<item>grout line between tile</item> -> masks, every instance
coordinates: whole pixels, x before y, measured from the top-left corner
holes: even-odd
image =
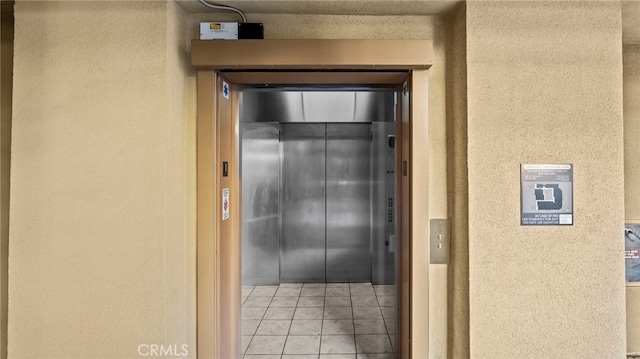
[[[357,359],[357,346],[355,332],[355,317],[353,307],[354,302],[353,302],[351,290],[351,284],[349,284],[349,296],[351,304],[352,319],[353,329],[354,348],[354,352]]]
[[[352,334],[354,341],[354,354],[357,359],[358,355],[363,353],[357,353],[357,347],[355,327],[355,319],[353,296],[351,292],[351,283],[349,283],[349,296],[348,294],[352,316]],[[325,335],[324,330],[324,325],[326,309],[326,289],[323,296],[322,315],[320,322],[321,326],[319,336],[318,357],[319,359],[322,352],[322,339]],[[281,352],[280,357],[281,359],[284,355],[285,348],[291,334],[291,330],[296,313],[299,306],[301,295],[301,291],[296,297],[296,302],[294,307],[294,314],[289,325],[284,344]],[[259,321],[258,325],[247,346],[247,350],[243,353],[242,358],[247,358],[248,349],[257,334],[257,330],[265,319],[266,314],[275,298],[275,293],[272,297],[267,308]],[[391,340],[391,335],[387,321],[382,315],[382,320],[385,327],[386,335],[392,350],[391,354],[395,357],[396,352]],[[376,299],[378,311],[382,312],[382,308],[378,300],[378,295],[374,289],[374,294]],[[255,287],[247,297],[248,298],[255,289]],[[339,318],[334,319],[339,321]]]

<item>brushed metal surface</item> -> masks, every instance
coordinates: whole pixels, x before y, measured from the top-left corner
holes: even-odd
[[[327,124],[326,179],[327,214],[326,219],[326,282],[371,282],[371,131],[371,124]]]
[[[394,103],[395,95],[393,91],[349,90],[333,90],[329,91],[290,89],[256,89],[243,90],[243,114],[240,121],[248,122],[325,123],[376,122],[393,122],[395,109]]]
[[[449,264],[450,254],[450,223],[449,219],[430,219],[430,264]]]
[[[395,254],[396,250],[395,221],[396,217],[395,198],[395,123],[377,123],[372,123],[372,175],[371,179],[372,189],[372,283],[380,285],[390,285],[395,283]]]
[[[320,91],[247,89],[242,94],[240,113],[242,146],[243,236],[243,285],[264,285],[288,282],[372,282],[376,284],[395,284],[395,256],[394,151],[388,141],[394,130],[394,93],[386,91]]]
[[[325,282],[325,199],[326,193],[325,168],[325,147],[325,124],[281,124],[281,145],[282,149],[281,170],[281,227],[280,282]]]
[[[258,123],[243,123],[240,125],[241,149],[242,217],[242,265],[243,285],[277,285],[279,281],[279,135],[279,124]]]

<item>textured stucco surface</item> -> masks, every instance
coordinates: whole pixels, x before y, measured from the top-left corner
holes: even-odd
[[[190,40],[188,36],[188,19],[182,8],[172,2],[168,2],[166,20],[166,107],[166,184],[166,256],[164,269],[165,291],[165,344],[188,344],[190,356],[195,356],[196,340],[196,274],[195,270],[196,254],[196,110],[195,70],[190,66],[190,56],[187,50],[187,46]]]
[[[438,17],[247,14],[250,21],[264,22],[266,38],[433,39],[435,52],[434,65],[429,74],[429,210],[432,217],[452,216],[454,236],[451,315],[454,323],[449,355],[455,358],[467,357],[471,335],[471,357],[621,357],[624,352],[624,279],[619,231],[623,217],[622,158],[621,29],[618,3],[471,3],[467,12],[469,24],[465,30],[464,11],[449,26]],[[192,358],[195,354],[195,131],[195,75],[188,65],[188,39],[196,38],[198,20],[237,20],[233,15],[182,14],[182,10],[162,1],[140,2],[80,2],[18,2],[17,10],[11,221],[9,357],[116,358],[135,357],[138,344],[188,344]],[[523,162],[573,162],[575,167],[576,223],[575,227],[519,227],[519,164]],[[445,354],[446,334],[431,330],[431,356]],[[453,26],[455,62],[444,55],[444,27]],[[432,268],[430,299],[440,299],[442,268]],[[439,308],[430,310],[431,329],[442,328]],[[471,303],[467,302],[466,274],[469,269]],[[466,243],[466,215],[469,209],[469,248]],[[450,79],[452,92],[446,93],[445,79]],[[466,176],[468,144],[469,184]]]
[[[184,121],[184,79],[186,54],[175,46],[181,36],[172,19],[178,11],[165,2],[28,2],[16,3],[14,117],[12,152],[10,253],[9,260],[9,358],[128,358],[137,356],[139,344],[188,344],[195,353],[195,283],[193,221],[193,177],[187,177],[192,142],[193,122]]]
[[[623,82],[624,104],[624,128],[625,194],[625,217],[628,222],[640,223],[640,121],[640,45],[624,45],[623,50]],[[628,353],[640,354],[640,287],[627,287],[627,349]]]
[[[450,15],[447,44],[447,137],[448,141],[447,150],[448,210],[448,217],[451,221],[451,269],[449,273],[449,299],[448,310],[449,326],[448,330],[449,344],[449,353],[451,358],[469,358],[469,259],[468,238],[468,221],[467,134],[466,77],[466,7],[462,4]]]
[[[640,1],[634,0],[622,0],[622,21],[623,31],[622,29],[623,43],[626,44],[640,44]]]
[[[640,287],[636,286],[631,287],[627,287],[626,295],[627,305],[627,353],[631,354],[640,355]]]
[[[624,151],[625,155],[624,159],[625,163],[625,215],[626,219],[640,222],[640,158],[638,154],[640,154],[640,88],[640,45],[625,45],[623,48],[624,60],[623,64],[624,68],[624,79],[623,83],[624,101]]]
[[[433,18],[435,30],[432,38],[434,50],[434,63],[438,65],[429,72],[428,113],[429,113],[427,133],[428,137],[428,177],[429,185],[428,210],[429,218],[447,218],[447,141],[446,130],[447,126],[446,99],[446,44],[447,24],[445,19],[438,17]],[[429,308],[428,315],[429,342],[425,348],[431,358],[446,358],[448,353],[447,311],[448,303],[448,294],[447,289],[449,265],[443,264],[429,264],[428,269],[429,282],[428,291]],[[430,240],[426,234],[416,237],[420,240]]]
[[[346,1],[334,0],[298,0],[294,1],[288,0],[226,0],[215,3],[237,7],[252,15],[269,14],[305,14],[328,15],[436,15],[444,13],[461,1],[459,0],[351,0]],[[221,12],[205,8],[196,0],[177,0],[180,5],[191,12]],[[248,20],[252,22],[252,16],[247,16]]]
[[[264,38],[269,39],[422,39],[433,40],[438,28],[438,17],[432,16],[403,16],[335,15],[294,14],[250,14],[246,14],[249,21],[263,22],[264,26]],[[238,21],[237,16],[226,13],[196,13],[189,15],[191,20],[190,31],[191,39],[199,38],[199,21]]]
[[[15,167],[13,175],[11,236],[9,350],[12,357],[133,357],[139,344],[189,344],[191,357],[195,354],[195,273],[194,268],[195,77],[188,65],[188,39],[197,37],[197,20],[211,15],[186,16],[170,2],[22,2],[17,5],[16,68],[17,75],[13,143]],[[409,38],[434,39],[444,24],[429,16],[392,17],[248,15],[265,24],[267,38]],[[444,53],[438,53],[430,77],[430,125],[438,132],[431,137],[438,146],[444,146],[445,112],[440,99],[444,97]],[[434,208],[446,214],[446,189],[433,188]],[[440,177],[435,183],[445,183],[446,165],[439,169],[437,162],[429,164]],[[444,148],[434,149],[436,161],[445,162]]]
[[[623,159],[621,11],[619,2],[468,2],[467,7],[467,64],[469,203],[470,355],[475,358],[606,358],[623,357],[626,350],[624,264],[620,254],[623,247],[621,231],[624,216]],[[520,227],[520,163],[574,163],[574,225],[565,227]]]
[[[640,355],[640,287],[636,286],[632,287],[628,287],[626,296],[627,302],[627,353],[631,354]]]

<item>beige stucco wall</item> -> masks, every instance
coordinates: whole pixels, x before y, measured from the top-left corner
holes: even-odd
[[[195,273],[193,145],[193,122],[184,99],[187,54],[176,45],[184,37],[175,7],[165,2],[27,2],[16,3],[15,69],[9,273],[9,314],[8,349],[10,358],[115,358],[136,357],[139,344],[189,345],[190,352],[195,352]]]
[[[9,354],[14,357],[136,357],[139,344],[189,344],[191,357],[195,352],[195,187],[195,75],[188,65],[188,39],[197,37],[197,20],[211,15],[187,15],[170,2],[20,2],[16,9],[16,77],[13,146],[13,171],[10,281]],[[267,38],[418,38],[435,40],[436,57],[430,80],[430,135],[434,145],[429,165],[437,177],[430,183],[446,183],[444,80],[444,52],[441,32],[445,24],[437,18],[422,16],[392,17],[249,14],[250,20],[264,22]],[[432,210],[446,214],[446,188],[432,187]]]
[[[511,2],[505,3],[469,2],[467,6],[467,91],[468,107],[470,342],[471,358],[622,358],[626,350],[624,265],[621,253],[624,245],[620,233],[624,219],[621,13],[619,4],[611,2]],[[520,226],[520,163],[574,163],[574,226],[546,227]]]
[[[450,14],[447,44],[447,76],[448,80],[447,93],[447,142],[448,217],[451,221],[451,261],[448,279],[449,286],[448,321],[449,353],[451,358],[469,358],[469,257],[468,234],[468,192],[467,143],[468,139],[467,130],[467,108],[466,104],[467,88],[466,57],[466,6],[462,3]]]
[[[640,130],[640,86],[640,44],[624,45],[623,50],[624,59],[623,63],[624,79],[623,83],[624,101],[624,137],[625,167],[625,215],[627,220],[634,221],[640,221],[640,183],[640,159],[638,155],[640,152],[640,141],[638,141]]]
[[[164,270],[165,282],[165,344],[186,343],[191,348],[190,353],[195,355],[196,328],[196,303],[195,298],[196,278],[195,274],[196,252],[196,151],[196,90],[195,71],[190,65],[190,55],[187,49],[189,43],[187,14],[177,4],[168,1],[166,20],[167,27],[166,48],[166,97],[167,113],[166,150],[167,155],[166,178],[167,185],[166,196],[166,258]]]
[[[429,74],[429,209],[431,218],[453,218],[452,270],[445,281],[446,267],[430,267],[431,337],[415,345],[422,354],[431,343],[430,356],[477,357],[610,357],[624,354],[624,292],[621,236],[617,236],[623,219],[620,12],[616,3],[473,3],[450,19],[426,16],[367,16],[248,14],[249,20],[264,22],[266,38],[324,38],[433,39],[435,62]],[[18,2],[16,9],[16,48],[9,282],[9,357],[137,357],[139,344],[188,344],[192,358],[195,353],[195,75],[188,65],[188,39],[197,37],[197,21],[235,19],[228,15],[188,15],[171,3],[161,2]],[[519,164],[525,162],[574,162],[576,223],[572,228],[519,226]],[[448,283],[453,294],[448,311],[453,321],[448,349],[446,324],[442,323],[443,289]],[[532,139],[540,128],[553,129]],[[467,247],[467,203],[469,214],[469,242]],[[467,295],[467,272],[470,280],[470,304]],[[416,317],[425,315],[417,305]],[[469,183],[466,177],[468,149]]]
[[[640,45],[624,45],[623,50],[623,63],[624,121],[625,185],[625,219],[631,223],[640,223],[640,155],[640,99]],[[627,286],[627,349],[628,353],[640,354],[640,286]]]

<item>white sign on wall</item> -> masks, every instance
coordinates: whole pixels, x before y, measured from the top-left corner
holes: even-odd
[[[230,90],[229,89],[229,84],[227,82],[223,81],[223,90],[222,88],[223,95],[225,99],[229,99]]]
[[[573,164],[521,164],[521,225],[573,225]]]
[[[222,220],[227,220],[229,217],[229,209],[230,205],[229,194],[229,189],[225,187],[222,191]]]
[[[626,278],[626,282],[640,282],[640,224],[625,224],[625,256]]]

